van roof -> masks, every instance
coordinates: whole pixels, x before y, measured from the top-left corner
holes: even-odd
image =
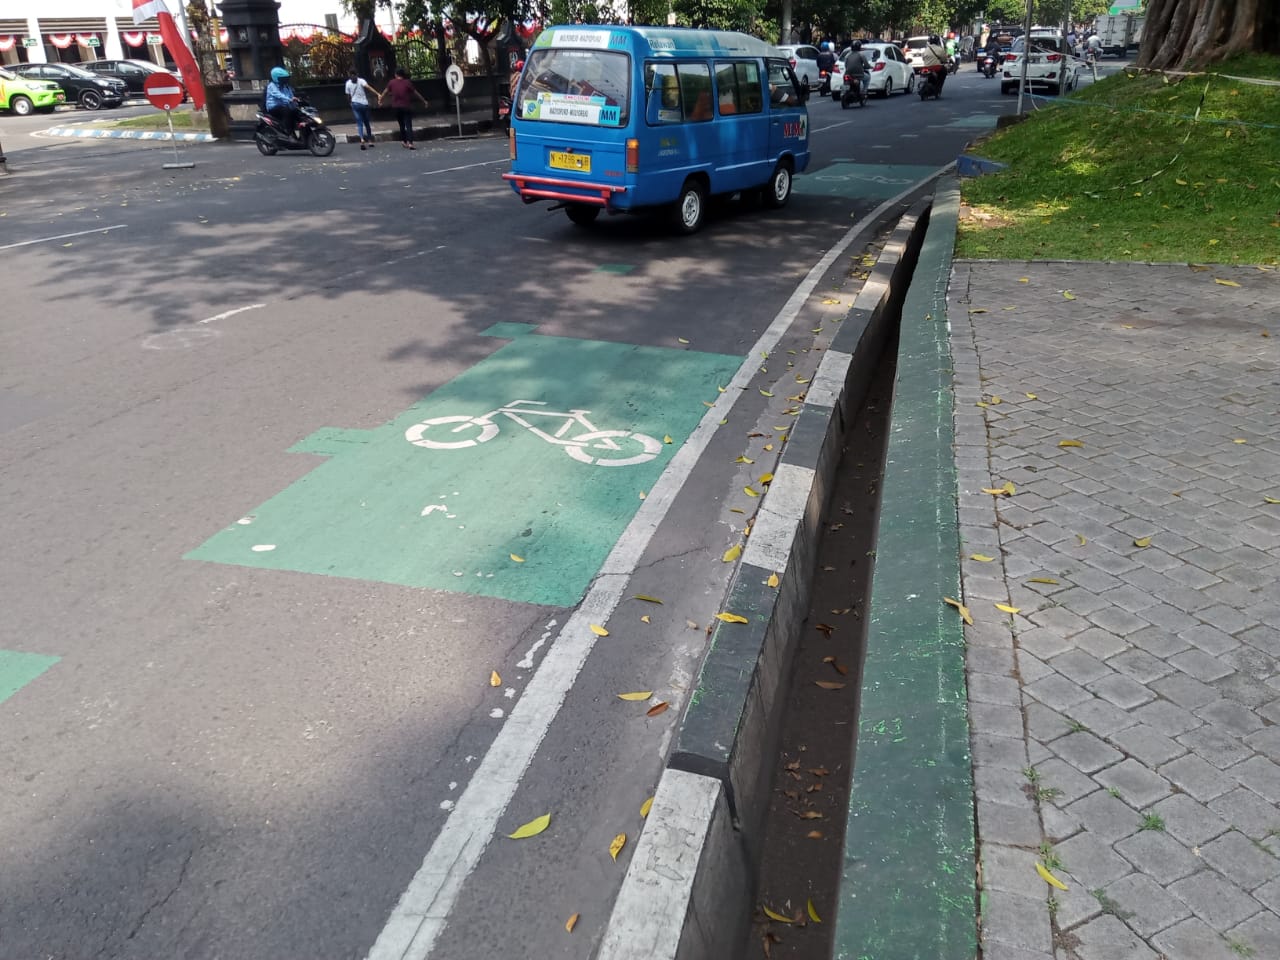
[[[781,54],[776,47],[760,39],[740,32],[674,27],[647,27],[559,25],[547,28],[534,42],[534,46],[585,47],[609,50],[608,38],[618,33],[633,37],[637,54],[659,56],[720,55],[777,57]]]

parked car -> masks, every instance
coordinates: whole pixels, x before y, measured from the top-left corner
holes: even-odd
[[[1079,62],[1065,53],[1066,41],[1062,34],[1054,32],[1040,33],[1033,32],[1030,36],[1030,54],[1027,65],[1027,82],[1029,87],[1046,87],[1056,96],[1074,89],[1078,82]],[[1028,38],[1018,37],[1013,42],[1010,51],[1005,54],[1002,72],[1001,93],[1012,94],[1018,89],[1022,73],[1022,60],[1026,54]]]
[[[101,76],[73,65],[48,63],[26,63],[12,65],[11,71],[29,79],[49,80],[57,84],[65,92],[67,103],[77,103],[90,111],[104,106],[109,107],[120,106],[127,94],[127,87],[124,81],[111,77]]]
[[[902,47],[906,59],[913,69],[924,65],[923,52],[928,45],[928,36],[915,36],[907,38]]]
[[[124,59],[122,60],[98,60],[85,62],[80,65],[96,74],[121,80],[126,84],[130,97],[142,97],[144,84],[150,75],[160,72],[171,73],[181,81],[181,76],[178,71],[165,69],[150,61],[140,60]]]
[[[810,90],[817,90],[821,85],[821,72],[817,60],[819,53],[817,47],[810,45],[783,45],[776,48],[788,60],[802,87],[806,87]]]
[[[65,102],[66,96],[63,90],[54,82],[22,77],[6,69],[0,68],[0,110],[8,110],[20,116],[30,115],[34,110],[52,111],[57,105]]]
[[[912,67],[899,45],[887,42],[864,42],[861,48],[863,55],[869,62],[871,70],[867,93],[886,97],[897,91],[910,93],[914,90],[916,78]],[[839,64],[843,64],[850,51],[847,47],[840,55]],[[833,81],[833,98],[839,98]],[[843,73],[841,69],[841,90],[843,83]]]

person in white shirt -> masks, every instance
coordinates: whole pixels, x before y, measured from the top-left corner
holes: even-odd
[[[367,93],[371,91],[377,96],[380,104],[383,94],[374,88],[353,69],[350,73],[345,85],[345,91],[350,100],[357,127],[357,132],[360,139],[360,150],[364,150],[375,145],[370,119],[370,107]]]

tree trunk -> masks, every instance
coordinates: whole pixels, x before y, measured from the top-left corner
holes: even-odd
[[[1138,66],[1153,69],[1172,69],[1203,66],[1236,54],[1257,51],[1276,52],[1280,47],[1280,15],[1273,8],[1272,0],[1151,0],[1147,14]]]

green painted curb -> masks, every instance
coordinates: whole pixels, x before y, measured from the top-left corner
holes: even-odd
[[[902,311],[898,367],[881,506],[853,783],[845,842],[845,865],[839,894],[834,956],[840,960],[972,960],[976,953],[975,841],[962,623],[942,597],[959,597],[960,579],[953,431],[954,396],[945,300],[959,205],[958,180],[940,180],[927,234]]]

